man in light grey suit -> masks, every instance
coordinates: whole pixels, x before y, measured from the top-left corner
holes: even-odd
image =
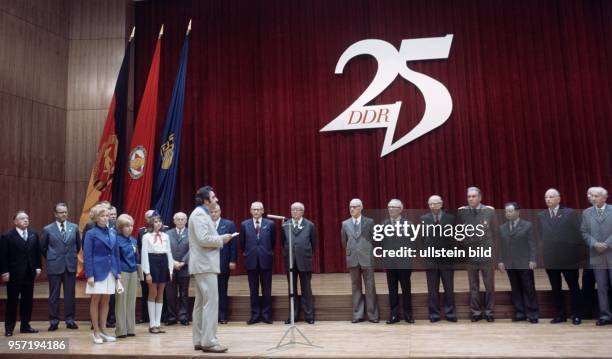
[[[172,278],[167,284],[165,288],[165,292],[167,304],[166,325],[172,325],[176,324],[178,319],[182,325],[188,325],[189,321],[188,309],[189,307],[189,281],[190,277],[188,268],[189,250],[189,240],[186,226],[187,216],[184,212],[176,212],[173,217],[175,227],[166,231],[170,239],[170,244],[173,258],[175,260]],[[177,316],[177,293],[179,298],[179,308]]]
[[[606,202],[608,195],[608,191],[601,187],[598,187],[592,190],[592,200],[593,206],[588,208],[583,212],[581,229],[583,237],[590,249],[590,264],[593,269],[597,286],[597,291],[600,310],[600,317],[596,324],[598,326],[608,325],[612,323],[612,317],[608,294],[612,281],[612,208]]]
[[[49,282],[49,316],[50,322],[49,331],[54,331],[58,329],[59,319],[59,298],[62,285],[64,293],[64,320],[68,329],[78,329],[75,319],[75,290],[77,263],[77,256],[81,247],[78,225],[67,221],[68,209],[65,203],[57,203],[54,209],[55,221],[44,227],[40,243],[40,249],[47,262],[46,268]]]
[[[283,224],[282,229],[283,253],[288,282],[291,274],[293,283],[294,304],[295,308],[294,314],[294,318],[297,323],[301,308],[304,313],[304,320],[310,324],[314,324],[314,311],[312,299],[311,281],[312,273],[312,261],[316,244],[316,233],[314,224],[303,217],[305,209],[304,205],[300,202],[296,202],[291,205],[291,219]],[[293,270],[290,272],[289,263],[289,237],[291,234],[292,244]],[[299,276],[301,294],[300,301],[297,300],[297,282]],[[290,314],[284,324],[291,324]]]
[[[346,252],[346,261],[350,273],[352,285],[352,304],[353,308],[352,323],[357,323],[364,320],[364,300],[362,292],[362,277],[365,284],[365,304],[369,321],[375,323],[379,323],[379,310],[376,295],[374,271],[373,244],[373,232],[374,220],[361,215],[363,205],[361,199],[354,199],[350,201],[349,208],[352,217],[342,222],[341,236],[342,244]]]
[[[196,283],[196,293],[193,311],[193,342],[195,350],[201,350],[205,352],[220,353],[226,352],[228,348],[220,345],[217,338],[218,314],[218,281],[217,277],[220,272],[220,249],[233,238],[231,234],[219,235],[209,214],[209,210],[219,202],[211,186],[204,186],[197,191],[195,197],[196,207],[190,215],[188,228],[189,238],[189,273],[193,275]]]

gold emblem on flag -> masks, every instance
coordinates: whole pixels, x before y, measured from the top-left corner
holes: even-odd
[[[132,179],[137,179],[143,176],[145,168],[146,160],[146,149],[142,146],[137,146],[130,152],[129,159],[128,173]]]
[[[174,135],[172,132],[168,138],[167,142],[164,143],[161,147],[162,165],[162,169],[167,170],[171,167],[173,159],[174,151]]]
[[[108,137],[106,142],[101,145],[96,157],[96,163],[95,163],[93,176],[94,180],[93,184],[95,189],[101,192],[111,183],[114,172],[114,165],[117,153],[118,141],[116,134]]]

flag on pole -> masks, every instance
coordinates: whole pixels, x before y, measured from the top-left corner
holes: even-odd
[[[134,27],[125,50],[122,62],[100,140],[94,165],[91,172],[83,207],[79,222],[79,229],[81,233],[89,219],[89,211],[97,202],[105,200],[111,202],[119,209],[122,205],[123,177],[123,170],[126,154],[125,150],[127,145],[126,132],[129,75],[130,55],[130,50],[135,29]],[[78,269],[77,273],[81,274],[83,269],[82,253],[79,253]]]
[[[172,219],[176,180],[177,176],[180,151],[181,137],[183,118],[183,108],[185,92],[185,84],[188,58],[189,32],[191,25],[190,21],[181,52],[179,65],[173,88],[172,96],[166,118],[163,133],[160,139],[160,147],[156,161],[154,187],[152,202],[153,204],[152,208],[156,210],[160,213],[164,223],[171,223]]]
[[[127,174],[125,181],[124,212],[130,214],[134,219],[135,229],[144,225],[143,213],[150,209],[152,189],[155,139],[155,135],[157,116],[158,86],[160,62],[160,46],[163,29],[163,24],[157,41],[144,92],[140,105],[128,155]]]

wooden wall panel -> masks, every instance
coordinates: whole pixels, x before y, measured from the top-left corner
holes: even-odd
[[[95,0],[86,2],[73,0],[69,4],[71,21],[69,32],[70,46],[69,50],[66,142],[65,197],[75,220],[80,213],[97,148],[123,56],[127,37],[133,23],[133,4],[126,0],[113,0],[109,1]]]
[[[74,110],[67,113],[66,150],[66,165],[65,178],[66,182],[84,181],[88,180],[95,157],[100,135],[103,129],[105,119],[107,112],[106,110]]]
[[[0,132],[0,174],[15,177],[19,175],[23,168],[23,160],[21,156],[21,152],[23,139],[21,135],[23,132],[24,123],[32,116],[32,101],[12,95],[0,92],[0,128],[3,128]],[[3,194],[5,194],[5,187],[0,187]]]
[[[0,91],[29,99],[46,104],[66,109],[66,90],[67,72],[68,40],[50,32],[44,32],[41,28],[9,14],[4,12],[0,12],[0,43],[3,49],[0,53],[0,69],[2,73],[0,80]]]
[[[70,40],[68,83],[68,99],[67,106],[68,110],[88,110],[107,109],[111,100],[116,80],[123,57],[125,40],[120,38],[118,39],[74,40]]]
[[[67,38],[69,29],[69,21],[67,21],[68,0],[2,0],[0,3],[0,11],[4,11],[9,14],[41,28],[46,32],[53,33],[62,37]]]

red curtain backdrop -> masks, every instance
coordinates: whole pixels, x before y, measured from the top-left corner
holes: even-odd
[[[165,24],[160,80],[160,117],[166,112],[188,19],[194,18],[186,90],[184,132],[175,209],[191,212],[195,188],[211,183],[220,197],[224,216],[238,223],[249,217],[250,202],[261,199],[268,213],[288,214],[292,201],[304,202],[307,216],[315,222],[319,232],[315,272],[345,271],[345,258],[340,242],[340,221],[348,217],[349,199],[359,196],[367,208],[385,208],[389,198],[399,197],[407,208],[425,208],[429,194],[440,194],[451,209],[464,204],[466,186],[475,185],[483,190],[483,203],[500,207],[506,200],[516,200],[525,208],[542,208],[544,191],[551,186],[560,189],[565,205],[580,208],[587,207],[585,192],[590,185],[612,186],[612,1],[476,0],[371,1],[363,0],[224,0],[194,1],[149,1],[136,3],[135,98],[140,100],[159,27]],[[453,114],[442,127],[380,159],[385,129],[323,133],[318,130],[338,115],[362,93],[373,77],[377,66],[371,56],[352,59],[341,76],[334,75],[335,63],[348,46],[365,38],[383,39],[399,48],[402,39],[441,36],[454,33],[449,59],[410,63],[411,68],[435,78],[447,86],[453,99]],[[399,77],[373,104],[403,103],[395,136],[396,140],[417,124],[424,111],[423,97],[413,85]],[[277,247],[276,273],[282,270],[280,251]]]

